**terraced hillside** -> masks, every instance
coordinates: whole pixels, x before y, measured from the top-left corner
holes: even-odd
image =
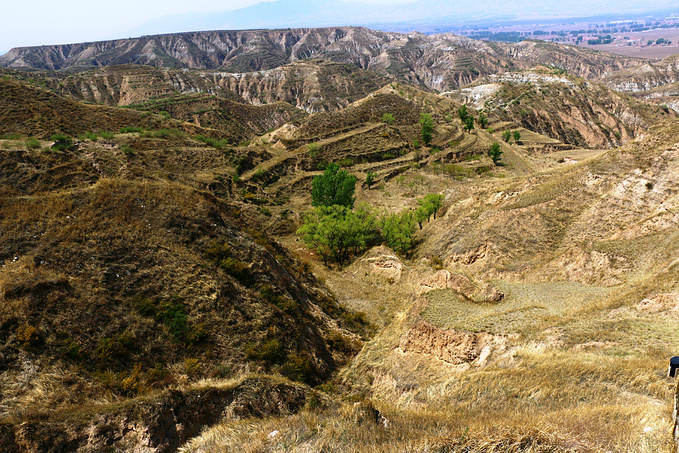
[[[295,452],[322,448],[328,451],[398,451],[410,448],[420,451],[630,451],[641,452],[672,451],[672,399],[676,383],[665,377],[666,361],[678,347],[676,306],[679,302],[676,262],[676,140],[679,124],[672,118],[624,147],[596,153],[577,163],[554,161],[550,169],[535,171],[540,163],[515,144],[507,148],[535,166],[529,174],[518,173],[510,167],[479,176],[436,172],[434,163],[411,169],[371,190],[362,187],[357,200],[391,211],[417,206],[416,198],[427,192],[442,191],[448,196],[438,218],[425,224],[410,255],[399,255],[382,246],[369,251],[344,269],[333,270],[315,262],[313,271],[324,278],[343,304],[365,311],[380,330],[337,379],[353,400],[369,397],[386,422],[366,422],[351,402],[322,412],[308,412],[288,418],[253,421],[249,424],[221,423],[186,443],[183,452],[220,451],[248,443],[253,449],[284,448]],[[310,254],[291,235],[282,242],[302,256]],[[477,131],[479,141],[488,133]]]
[[[599,148],[613,147],[626,143],[658,122],[675,114],[654,104],[648,104],[630,96],[615,91],[605,86],[570,75],[562,71],[543,67],[523,72],[507,73],[485,77],[464,88],[448,93],[452,98],[483,110],[503,120],[517,123],[528,129],[575,146]]]
[[[302,119],[307,114],[285,103],[279,103],[257,106],[223,99],[208,95],[176,96],[135,105],[125,109],[88,105],[55,94],[47,89],[13,79],[0,80],[0,94],[4,98],[0,108],[0,134],[10,135],[17,134],[48,138],[52,135],[62,133],[72,136],[78,136],[84,133],[98,131],[116,131],[128,127],[144,128],[154,130],[175,128],[195,136],[199,134],[236,143],[249,139],[270,129],[276,128],[287,122]]]

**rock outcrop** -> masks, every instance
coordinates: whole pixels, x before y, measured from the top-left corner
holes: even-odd
[[[456,365],[471,363],[479,359],[483,356],[487,357],[490,352],[490,346],[499,340],[495,336],[485,333],[474,333],[451,330],[445,330],[423,320],[418,320],[408,332],[401,337],[399,347],[405,352],[411,352],[431,355],[443,361]]]
[[[202,429],[222,421],[237,420],[244,418],[288,415],[301,409],[313,394],[308,388],[267,378],[254,378],[246,380],[232,388],[209,387],[204,389],[181,391],[168,391],[153,399],[130,401],[121,408],[99,408],[103,412],[84,416],[79,420],[68,419],[63,422],[42,417],[15,425],[9,424],[0,425],[0,449],[4,452],[20,452],[27,451],[38,453],[57,451],[81,452],[102,451],[132,451],[142,453],[172,453],[188,440],[199,434]]]

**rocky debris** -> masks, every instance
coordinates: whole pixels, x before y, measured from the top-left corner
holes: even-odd
[[[418,320],[406,334],[402,336],[399,345],[400,349],[404,351],[431,355],[450,364],[459,365],[473,362],[481,359],[486,360],[491,351],[493,343],[502,343],[502,339],[487,333],[473,333],[454,330],[445,330],[423,320]]]
[[[504,293],[484,282],[476,283],[464,275],[452,273],[447,270],[440,270],[433,273],[429,272],[424,273],[415,271],[411,272],[409,276],[410,283],[414,288],[414,295],[420,296],[434,290],[443,289],[453,289],[474,302],[498,302],[504,299]]]
[[[372,403],[368,401],[364,401],[355,403],[352,412],[352,416],[355,423],[359,425],[375,425],[382,426],[386,428],[389,424],[389,420],[378,410],[374,407]]]
[[[679,293],[661,293],[647,297],[634,306],[637,311],[649,313],[674,312],[679,312]]]
[[[466,252],[453,255],[450,259],[451,263],[460,264],[468,266],[476,263],[481,260],[487,258],[491,251],[491,246],[488,244],[483,244],[475,248]]]
[[[396,282],[400,281],[402,273],[404,269],[404,264],[392,250],[385,246],[381,245],[373,248],[366,253],[364,257],[359,260],[355,265],[369,275],[373,275],[379,278],[385,279],[389,281]]]
[[[619,285],[621,281],[617,276],[621,274],[626,270],[624,258],[608,256],[608,254],[599,252],[595,250],[585,250],[579,247],[575,247],[568,250],[557,259],[549,264],[546,269],[546,274],[552,280],[563,280],[574,281],[589,285],[598,285],[608,287]]]
[[[584,351],[598,349],[609,349],[616,346],[621,344],[617,342],[605,341],[591,341],[584,343],[578,344],[573,347],[573,350],[578,351]]]
[[[140,453],[157,453],[172,452],[204,428],[226,420],[234,420],[250,417],[262,417],[295,413],[303,407],[312,392],[307,387],[269,378],[250,378],[231,388],[213,387],[199,390],[169,391],[154,399],[141,399],[127,403],[120,409],[78,420],[55,421],[40,418],[15,425],[7,424],[0,426],[0,450],[4,452],[19,452],[28,451],[38,453],[64,451],[75,452],[110,451],[132,451]]]

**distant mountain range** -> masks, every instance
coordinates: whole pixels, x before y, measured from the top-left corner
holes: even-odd
[[[414,29],[419,25],[457,25],[482,21],[519,20],[525,21],[563,17],[629,14],[675,7],[677,2],[662,0],[654,2],[652,6],[637,0],[623,3],[607,0],[594,3],[582,0],[567,0],[562,2],[510,1],[491,0],[483,2],[469,2],[438,0],[420,0],[410,3],[391,5],[381,5],[333,0],[279,0],[271,2],[263,2],[241,9],[229,11],[168,16],[156,19],[129,31],[130,36],[203,30],[248,29],[302,27],[347,26],[369,26],[373,28]]]

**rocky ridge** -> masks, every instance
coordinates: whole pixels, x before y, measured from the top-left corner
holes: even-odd
[[[537,64],[552,64],[585,78],[596,79],[618,70],[638,65],[642,60],[611,55],[580,48],[530,41],[513,44],[479,41],[448,34],[429,36],[418,33],[403,34],[382,32],[356,27],[337,28],[203,32],[150,36],[133,39],[88,43],[13,49],[0,58],[0,66],[11,68],[58,69],[72,69],[125,64],[140,64],[171,68],[220,69],[228,72],[239,73],[269,70],[300,60],[311,58],[323,58],[352,65],[435,90],[453,89],[468,84],[480,76],[511,70],[527,69]]]

